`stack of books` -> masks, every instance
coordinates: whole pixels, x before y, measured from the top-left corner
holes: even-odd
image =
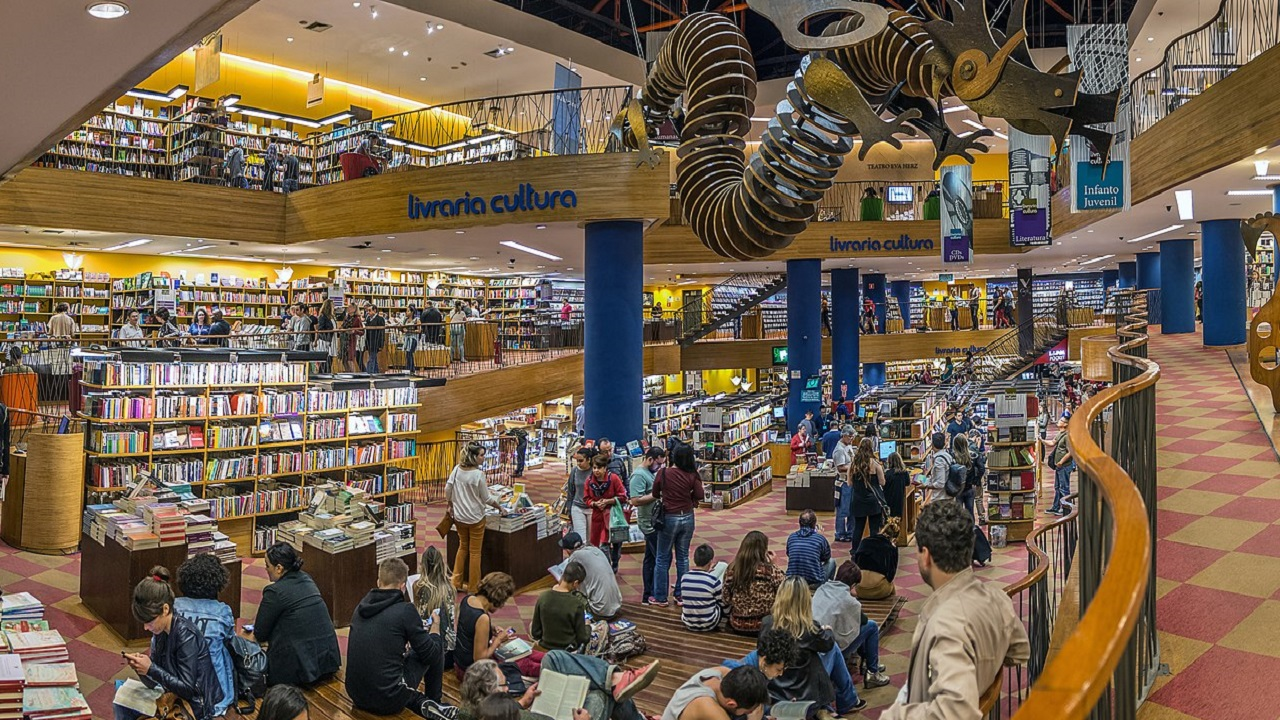
[[[8,623],[13,622],[17,623],[41,621],[44,616],[44,604],[28,592],[20,592],[3,596],[0,600],[0,622]]]
[[[313,532],[315,530],[297,519],[291,521],[287,521],[276,526],[275,533],[276,540],[287,543],[297,551],[301,553],[303,537]]]
[[[67,662],[69,657],[65,641],[57,630],[38,630],[29,632],[11,631],[4,634],[12,652],[18,655],[24,663],[54,663]]]
[[[237,546],[228,536],[221,532],[215,531],[213,535],[214,546],[213,551],[220,562],[225,563],[235,561],[237,557]]]
[[[78,678],[75,663],[27,663],[22,665],[22,671],[24,676],[26,687],[74,687],[78,685]]]
[[[395,523],[389,523],[375,535],[376,549],[376,558],[378,562],[393,557],[398,557],[415,554],[415,540],[412,525]]]
[[[0,655],[0,720],[21,720],[23,712],[23,698],[24,670],[20,658],[16,655]]]
[[[149,521],[151,530],[158,538],[160,547],[169,547],[183,545],[186,541],[187,532],[186,528],[187,524],[185,519],[176,505],[165,503],[146,506],[143,513],[144,519]]]
[[[352,523],[345,528],[347,534],[353,542],[353,547],[362,547],[374,542],[374,532],[376,528],[375,523],[365,520]]]
[[[185,516],[185,538],[189,558],[204,553],[214,551],[214,532],[216,528],[215,522],[206,515],[195,514]]]
[[[340,528],[326,528],[314,532],[303,537],[303,542],[329,553],[338,553],[353,549],[355,545],[351,538]]]
[[[86,700],[76,687],[57,686],[55,687],[27,687],[22,692],[22,716],[28,720],[88,720],[92,715]]]

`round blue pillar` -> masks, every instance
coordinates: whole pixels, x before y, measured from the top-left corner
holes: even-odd
[[[1160,289],[1160,253],[1154,251],[1138,253],[1136,257],[1137,271],[1137,289]]]
[[[1242,344],[1246,341],[1247,320],[1244,246],[1238,219],[1222,219],[1201,222],[1202,291],[1203,345],[1214,347]]]
[[[885,301],[886,297],[885,274],[864,274],[863,279],[863,289],[864,297],[869,299],[874,303],[877,322],[877,332],[884,332],[886,325],[886,308]]]
[[[1135,289],[1137,286],[1137,265],[1136,261],[1125,261],[1118,264],[1118,288],[1123,289]]]
[[[1194,241],[1189,238],[1160,241],[1160,278],[1161,330],[1162,334],[1190,333],[1195,331],[1194,274]]]
[[[847,400],[855,397],[859,391],[860,340],[859,335],[859,270],[855,269],[836,269],[831,271],[831,307],[832,333],[831,345],[832,389],[834,397],[838,398],[843,395]],[[842,384],[845,389],[842,393]]]
[[[892,281],[889,285],[889,291],[891,296],[897,300],[903,321],[903,326],[905,331],[912,330],[910,301],[911,295],[910,289],[911,285],[910,281],[906,280],[901,280],[897,281]]]
[[[814,398],[812,389],[807,402],[804,394],[808,378],[819,378],[821,366],[821,259],[802,259],[787,261],[788,398],[787,403],[787,420],[789,431],[793,434],[807,409],[817,414],[822,402],[820,386]]]
[[[863,365],[864,382],[868,386],[881,386],[886,384],[886,363],[868,363]]]
[[[1104,292],[1108,292],[1115,289],[1117,286],[1119,273],[1117,269],[1103,269],[1103,282]]]
[[[643,310],[637,298],[641,297],[643,278],[643,225],[639,220],[589,222],[585,227],[584,380],[585,434],[592,439],[609,438],[620,446],[643,437]]]

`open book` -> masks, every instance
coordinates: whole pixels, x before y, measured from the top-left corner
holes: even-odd
[[[806,720],[806,718],[814,718],[819,708],[813,701],[789,701],[777,703],[771,707],[769,715],[777,720]]]
[[[572,720],[574,710],[583,707],[589,687],[589,681],[587,677],[566,675],[544,668],[539,677],[538,687],[539,693],[535,698],[530,709],[533,713],[540,714],[558,720]]]
[[[117,689],[113,700],[114,704],[131,709],[145,716],[155,715],[156,710],[156,703],[163,691],[159,688],[150,688],[137,680],[131,678],[125,680]]]
[[[713,566],[709,572],[714,576],[722,580],[728,568],[728,562],[720,561]]]
[[[500,662],[512,662],[528,656],[532,653],[533,649],[532,645],[522,638],[513,636],[513,637],[498,647],[493,657]]]

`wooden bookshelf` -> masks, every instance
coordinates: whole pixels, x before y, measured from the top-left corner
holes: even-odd
[[[985,480],[986,514],[981,520],[988,526],[1005,526],[1007,541],[1024,541],[1034,528],[1041,475],[1037,449],[1039,436],[1037,399],[1034,392],[1020,392],[1006,381],[992,388],[982,403],[986,411],[978,414],[995,419],[987,422],[992,440],[987,457],[987,475]]]
[[[771,451],[769,437],[773,421],[771,396],[758,393],[728,396],[698,407],[698,430],[694,433],[693,444],[701,464],[709,467],[708,498],[704,505],[711,505],[716,496],[727,509],[752,498],[757,490],[772,479]]]

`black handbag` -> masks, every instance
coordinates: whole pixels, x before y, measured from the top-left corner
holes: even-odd
[[[651,504],[650,517],[650,524],[654,531],[662,530],[665,526],[665,517],[666,513],[664,505],[661,499],[657,499]],[[662,477],[666,470],[664,467],[659,473],[659,477]]]

